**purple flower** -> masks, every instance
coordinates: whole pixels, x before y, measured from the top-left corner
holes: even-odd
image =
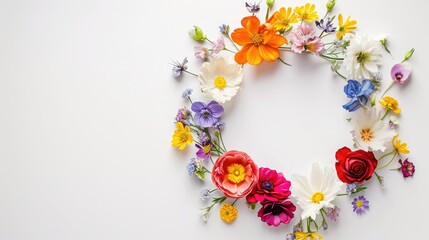
[[[335,206],[333,207],[335,208],[327,208],[327,216],[331,221],[335,221],[339,218],[339,214],[341,210],[341,209]]]
[[[200,196],[202,201],[203,201],[210,198],[210,190],[208,189],[202,189],[200,192]]]
[[[198,169],[199,168],[198,163],[197,163],[195,158],[192,158],[188,164],[187,167],[188,174],[191,176],[195,174]]]
[[[182,72],[187,70],[187,65],[186,65],[188,62],[187,58],[185,57],[182,63],[181,63],[177,61],[173,61],[173,66],[172,70],[174,77],[178,77],[181,76]]]
[[[205,103],[201,102],[194,102],[191,106],[192,111],[195,112],[194,120],[195,124],[196,124],[204,128],[212,127],[212,126],[218,122],[220,118],[224,111],[224,108],[219,104],[215,101],[211,101],[210,103],[206,105]]]
[[[196,154],[196,155],[198,158],[203,160],[206,161],[211,157],[211,154],[212,144],[208,144],[204,146],[198,145],[200,144],[195,144],[195,146],[199,149]]]
[[[370,80],[363,80],[362,84],[359,81],[355,80],[348,80],[348,84],[344,87],[344,91],[348,98],[352,99],[346,104],[342,107],[350,112],[354,111],[365,105],[368,101],[369,96],[374,90],[374,86]]]
[[[225,122],[221,121],[218,121],[215,125],[214,123],[214,127],[220,130],[224,129],[225,125]]]
[[[398,161],[401,166],[398,170],[401,170],[402,173],[404,178],[406,178],[414,175],[415,169],[415,167],[413,163],[408,161],[408,159],[407,159],[403,161],[401,159]]]
[[[331,33],[336,31],[336,27],[333,27],[332,20],[333,22],[334,17],[331,18],[323,19],[322,19],[319,21],[315,21],[316,25],[319,29],[325,31],[323,32]]]
[[[248,11],[254,15],[259,12],[260,8],[260,4],[258,3],[257,5],[255,1],[253,4],[246,2],[245,5]]]
[[[220,32],[225,35],[228,35],[229,33],[229,25],[223,24],[219,26]]]
[[[288,224],[294,216],[294,211],[296,210],[296,206],[291,202],[287,200],[282,200],[284,201],[277,202],[273,202],[267,201],[262,203],[262,207],[261,208],[258,212],[258,217],[260,217],[262,221],[267,223],[267,225],[276,227],[280,225],[281,223]]]
[[[188,88],[189,89],[185,89],[182,94],[182,98],[186,99],[192,94],[193,90]]]
[[[391,76],[394,81],[399,84],[402,84],[406,82],[411,72],[411,66],[408,64],[404,63],[400,63],[394,65],[391,70]]]
[[[175,119],[177,123],[178,122],[182,122],[185,125],[189,125],[189,118],[191,114],[191,112],[185,107],[179,109]]]
[[[205,61],[210,55],[210,54],[209,50],[205,47],[201,46],[195,46],[194,49],[195,53],[195,57],[198,59]]]
[[[349,195],[357,190],[356,187],[357,187],[355,183],[350,183],[352,184],[347,184],[346,189],[346,193]]]
[[[358,215],[362,215],[365,211],[369,209],[369,202],[364,196],[360,196],[356,198],[355,197],[352,203],[353,207],[353,211],[357,213]]]
[[[210,143],[210,139],[205,132],[201,132],[198,136],[199,141],[202,145],[206,145]]]
[[[212,52],[216,54],[225,49],[225,43],[223,37],[219,37],[216,42],[213,42],[211,43],[212,47]]]

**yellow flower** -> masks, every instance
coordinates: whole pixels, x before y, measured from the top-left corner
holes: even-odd
[[[317,12],[315,9],[315,5],[313,4],[308,3],[304,6],[299,7],[295,7],[294,11],[297,16],[297,18],[301,20],[301,21],[312,22],[319,19]]]
[[[285,9],[287,8],[283,7],[278,10],[280,11],[275,12],[272,16],[268,21],[268,23],[272,24],[275,29],[281,33],[285,32],[291,28],[291,24],[299,22],[296,15],[293,11],[291,7],[290,6],[287,10]]]
[[[379,102],[382,106],[388,110],[392,110],[394,113],[398,114],[402,111],[401,110],[398,106],[398,102],[395,98],[388,96],[386,96],[382,98],[384,99],[379,100]]]
[[[224,203],[220,209],[220,215],[221,219],[227,223],[231,223],[232,222],[237,218],[238,214],[238,213],[237,209],[233,206],[227,203]]]
[[[192,144],[193,138],[192,133],[191,135],[189,126],[184,126],[182,122],[177,122],[176,125],[176,129],[174,132],[171,142],[173,147],[179,147],[180,150],[183,150],[186,146],[188,144]]]
[[[295,232],[295,239],[298,240],[308,240],[306,239],[313,240],[322,240],[323,238],[320,234],[313,232],[314,233],[299,232]]]
[[[356,28],[357,21],[355,20],[351,20],[350,22],[350,17],[349,15],[345,22],[343,22],[343,16],[344,15],[340,14],[338,16],[338,22],[339,28],[337,34],[336,32],[336,37],[341,40],[347,32],[348,33],[354,31]]]
[[[406,143],[402,143],[399,139],[397,139],[399,135],[397,133],[397,136],[396,134],[392,140],[392,144],[393,146],[399,153],[404,154],[408,154],[409,152],[409,151],[408,147]]]

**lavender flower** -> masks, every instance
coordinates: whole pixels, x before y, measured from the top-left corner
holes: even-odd
[[[349,195],[355,192],[357,190],[356,186],[357,187],[355,183],[350,183],[352,184],[347,184],[346,189],[346,193]]]
[[[253,4],[246,2],[245,5],[248,11],[254,15],[259,12],[260,8],[260,3],[256,4],[256,2],[253,3]]]
[[[223,37],[219,37],[216,42],[212,42],[212,51],[215,55],[216,54],[225,49],[225,43]]]
[[[197,162],[195,158],[192,158],[188,164],[187,167],[188,174],[191,176],[195,174],[199,167]]]
[[[335,208],[327,208],[327,216],[331,221],[335,221],[339,218],[339,214],[341,210],[341,209],[335,206],[333,207]]]
[[[182,94],[182,98],[186,99],[192,94],[193,90],[188,88],[189,89],[185,89]]]
[[[344,91],[348,98],[352,99],[346,104],[342,107],[350,112],[355,111],[366,104],[368,101],[369,96],[374,90],[374,86],[370,80],[363,80],[362,84],[359,81],[353,80],[348,80],[348,84],[344,87]]]
[[[411,72],[411,67],[409,64],[403,63],[399,63],[401,64],[396,64],[392,67],[391,72],[391,76],[394,81],[399,84],[402,84],[406,82]]]
[[[332,33],[336,31],[336,27],[333,27],[333,23],[332,22],[334,18],[333,16],[332,18],[322,19],[318,21],[315,21],[317,27],[321,30],[323,30],[323,32]]]
[[[200,192],[201,200],[203,201],[210,198],[210,190],[208,189],[202,189]]]
[[[187,69],[187,65],[188,61],[186,57],[185,57],[182,63],[181,63],[177,61],[173,61],[173,66],[172,70],[174,77],[178,77],[181,76],[182,72],[186,71]]]
[[[353,207],[353,211],[357,213],[358,215],[362,215],[363,213],[369,209],[369,202],[364,196],[360,196],[356,198],[355,197],[352,203]]]
[[[210,139],[205,132],[201,132],[198,136],[199,141],[202,145],[206,145],[210,143]]]
[[[184,125],[188,125],[190,124],[190,120],[189,120],[191,113],[186,107],[185,107],[178,109],[178,112],[175,119],[177,123],[178,122],[182,122]]]
[[[214,127],[220,129],[220,130],[224,129],[225,125],[225,122],[221,121],[218,121],[215,125],[214,123]]]
[[[219,104],[215,101],[211,101],[210,103],[206,105],[205,103],[201,102],[194,102],[191,107],[192,111],[196,112],[195,113],[194,120],[195,124],[196,124],[204,128],[212,127],[212,126],[218,122],[220,118],[224,111],[224,108]]]
[[[221,33],[228,36],[229,35],[229,31],[230,29],[229,25],[223,24],[219,26],[219,28]]]
[[[198,59],[205,61],[210,56],[210,52],[209,51],[206,47],[200,46],[195,46],[194,49],[195,53],[195,57]]]
[[[413,163],[408,161],[408,159],[407,159],[403,161],[401,159],[397,162],[402,165],[401,166],[398,170],[401,170],[402,173],[404,178],[406,178],[414,175],[415,171],[415,167]]]

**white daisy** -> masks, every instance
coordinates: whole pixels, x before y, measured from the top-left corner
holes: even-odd
[[[382,64],[382,52],[380,46],[380,42],[367,36],[363,35],[357,35],[352,38],[349,48],[347,46],[347,52],[343,63],[346,69],[347,74],[350,79],[358,80],[369,79],[373,78],[379,71],[379,68]]]
[[[377,150],[385,151],[387,147],[386,145],[390,144],[392,139],[396,135],[395,131],[390,128],[388,124],[381,120],[380,113],[374,108],[370,108],[369,110],[361,109],[355,112],[356,115],[352,117],[352,121],[353,129],[351,132],[353,136],[353,139],[356,144],[358,148],[367,151],[379,151]]]
[[[292,183],[291,187],[292,195],[297,199],[297,203],[303,210],[301,217],[303,219],[310,217],[314,220],[316,219],[316,215],[320,213],[320,209],[324,207],[329,207],[333,208],[335,206],[331,203],[336,197],[338,192],[343,184],[337,178],[336,173],[333,167],[323,167],[318,164],[320,163],[313,163],[309,178],[296,174],[292,175]]]
[[[235,96],[240,88],[239,84],[240,85],[243,79],[244,74],[241,66],[234,62],[230,63],[226,61],[226,59],[220,56],[215,56],[208,62],[203,63],[201,70],[198,76],[202,92],[207,93],[211,95],[213,99],[221,103],[228,101],[234,96]]]

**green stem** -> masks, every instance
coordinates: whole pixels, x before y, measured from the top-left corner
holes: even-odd
[[[223,149],[226,153],[227,149],[226,148],[223,140],[221,131],[219,131],[219,137],[223,147]]]
[[[376,168],[377,169],[381,169],[391,164],[392,162],[395,158],[398,153],[398,151],[395,151],[395,153],[392,158],[389,162],[383,165]]]
[[[234,53],[237,53],[231,50],[226,48],[226,46],[223,50],[236,54]]]
[[[385,113],[382,117],[381,120],[383,120],[386,116],[390,110],[388,108]]]
[[[344,60],[344,58],[333,57],[322,54],[318,55],[321,56],[321,57],[333,60]]]
[[[336,75],[337,74],[342,78],[347,81],[347,78],[345,76],[338,72],[338,70],[335,70]]]
[[[189,74],[197,77],[198,75],[187,70],[183,70],[183,72],[185,72]]]
[[[392,150],[392,151],[381,156],[377,161],[379,161],[385,157],[395,152],[397,150],[396,149]]]
[[[236,198],[231,205],[233,206],[235,204],[238,199],[239,198]]]
[[[289,64],[283,60],[279,57],[278,59],[277,57],[277,60],[288,66],[293,66]]]
[[[269,9],[271,8],[267,8],[265,19],[266,23],[268,21],[269,13]]]
[[[227,37],[230,41],[236,50],[239,51],[239,49],[235,43],[231,38],[228,33]]]
[[[389,91],[387,90],[391,90],[389,89],[394,85],[395,81],[393,79],[391,83],[386,90],[384,92],[381,97],[381,98]]]

